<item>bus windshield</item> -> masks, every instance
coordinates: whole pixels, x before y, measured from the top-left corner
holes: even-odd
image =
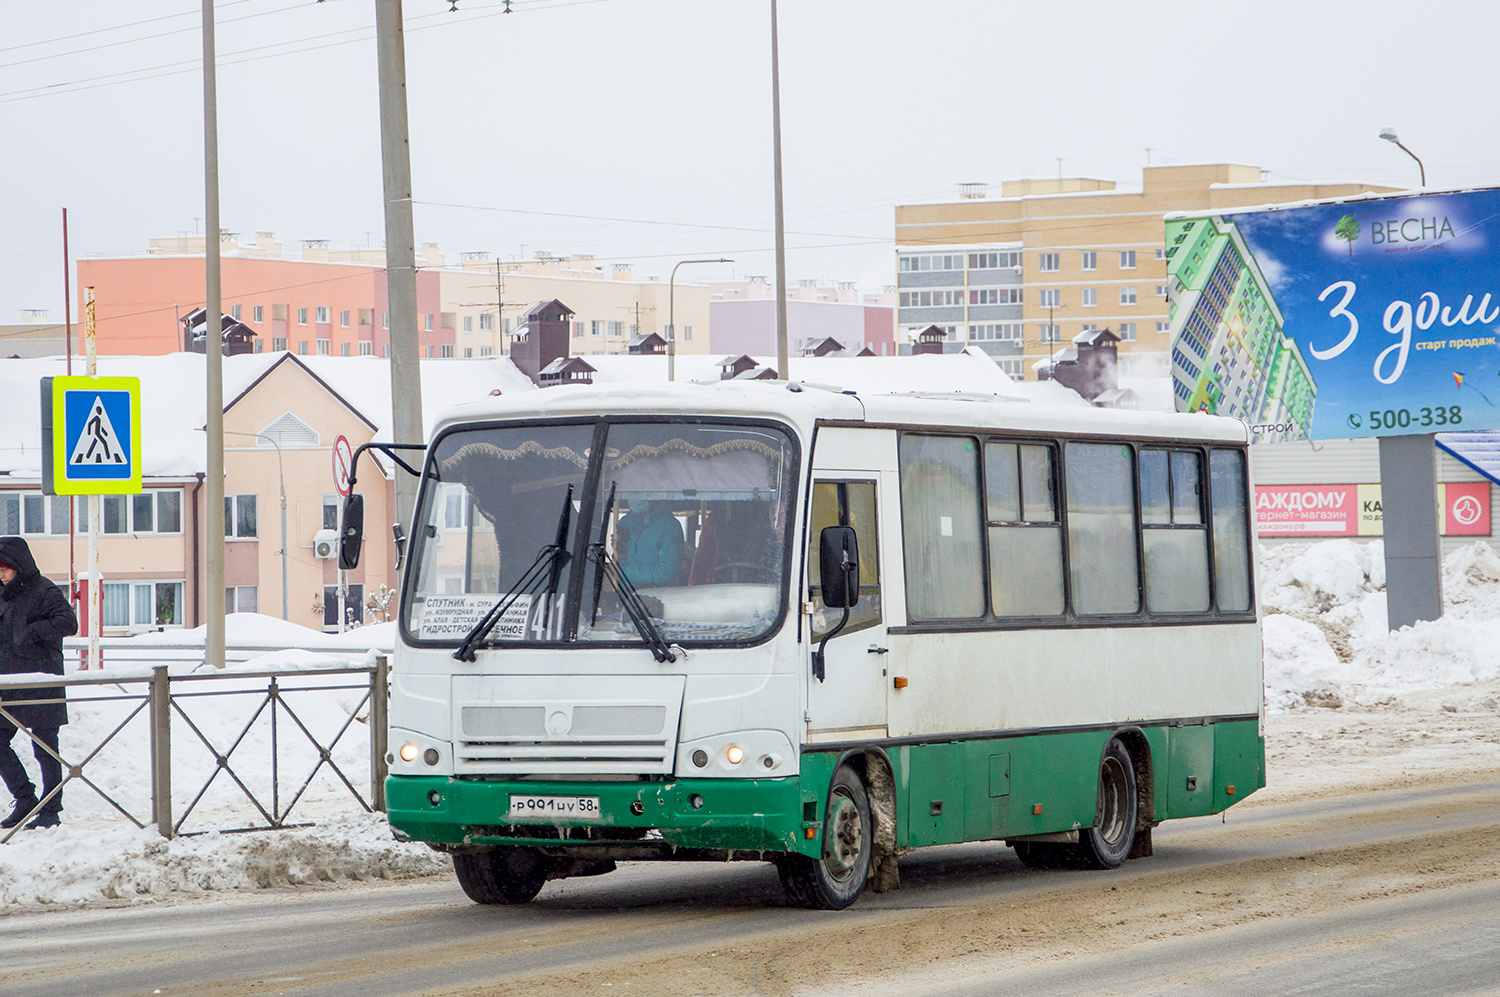
[[[409,556],[412,564],[403,621],[411,639],[458,644],[498,602],[510,604],[482,643],[629,643],[663,640],[686,645],[751,641],[765,636],[780,616],[788,552],[787,534],[796,455],[788,435],[774,427],[695,421],[481,427],[446,433],[434,446]]]

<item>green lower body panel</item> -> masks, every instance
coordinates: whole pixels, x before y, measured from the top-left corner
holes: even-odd
[[[440,845],[489,844],[588,847],[627,846],[650,838],[650,842],[666,849],[788,852],[805,848],[803,799],[798,778],[767,780],[693,779],[621,782],[587,781],[498,781],[435,777],[390,776],[386,782],[388,818],[398,837]],[[544,824],[514,824],[507,818],[511,795],[599,798],[598,819],[560,819]]]

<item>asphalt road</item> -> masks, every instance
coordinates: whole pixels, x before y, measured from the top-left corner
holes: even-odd
[[[261,892],[225,898],[0,917],[0,995],[20,995],[241,994],[362,995],[553,993],[886,993],[946,995],[1040,993],[1479,993],[1500,988],[1500,783],[1479,783],[1272,805],[1241,805],[1226,816],[1171,823],[1156,830],[1156,855],[1109,873],[1027,871],[998,842],[927,849],[902,858],[902,889],[864,899],[847,913],[808,912],[785,907],[774,871],[762,864],[632,864],[604,877],[556,882],[524,908],[488,908],[470,904],[450,876],[414,882]]]

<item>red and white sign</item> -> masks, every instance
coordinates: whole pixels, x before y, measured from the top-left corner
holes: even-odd
[[[1491,512],[1490,507],[1491,485],[1487,482],[1446,483],[1443,506],[1444,514],[1441,532],[1446,535],[1489,535],[1491,531]]]
[[[353,462],[352,447],[345,436],[339,435],[335,441],[333,449],[333,472],[336,489],[341,497],[348,497],[351,488],[350,477]]]
[[[1260,536],[1359,536],[1359,485],[1272,485],[1255,487],[1257,529]]]

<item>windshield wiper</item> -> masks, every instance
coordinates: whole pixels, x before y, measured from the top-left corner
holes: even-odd
[[[452,656],[459,661],[474,662],[477,657],[475,649],[490,633],[522,594],[533,594],[545,583],[546,612],[550,615],[552,602],[557,590],[562,570],[572,556],[566,551],[567,533],[572,511],[573,486],[570,482],[559,519],[554,543],[544,547],[536,559],[523,575],[470,631]]]
[[[609,498],[607,502],[597,541],[588,547],[588,557],[597,564],[591,613],[591,624],[597,620],[598,605],[604,578],[608,578],[618,594],[622,607],[658,663],[674,663],[678,656],[652,620],[641,596],[606,548],[605,539],[614,502],[616,485],[612,482]]]

